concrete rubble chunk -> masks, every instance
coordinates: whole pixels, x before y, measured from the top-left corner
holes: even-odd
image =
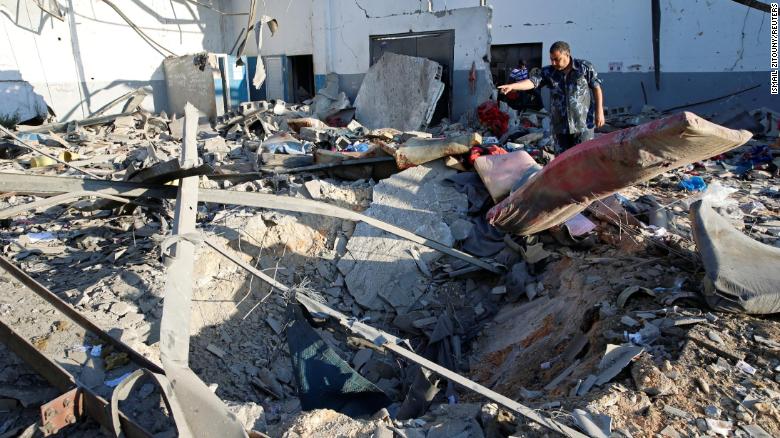
[[[361,124],[370,129],[393,128],[403,131],[416,131],[426,126],[430,121],[438,101],[444,90],[444,84],[441,80],[442,69],[441,65],[431,60],[386,52],[382,56],[368,71],[363,80],[355,100],[356,118]]]
[[[33,407],[47,402],[57,397],[59,393],[55,388],[49,387],[41,387],[33,386],[23,387],[0,384],[0,399],[12,399],[19,402],[23,407]],[[102,384],[102,380],[99,382]]]
[[[597,423],[596,419],[592,416],[590,412],[580,409],[573,409],[572,414],[575,424],[589,436],[595,438],[606,438],[611,435],[611,431],[609,427],[605,429]]]
[[[355,369],[359,371],[365,363],[371,359],[373,352],[371,349],[362,349],[357,352],[353,358],[352,363]]]
[[[666,405],[663,410],[666,413],[672,416],[688,420],[692,418],[691,414],[681,409],[672,406]]]
[[[638,390],[642,391],[651,396],[667,395],[675,392],[676,388],[674,382],[656,367],[652,360],[647,354],[638,359],[633,365],[631,370],[631,374]]]
[[[450,438],[454,437],[467,438],[484,438],[484,433],[477,419],[478,419],[481,413],[481,405],[472,403],[463,403],[465,404],[439,405],[431,410],[430,414],[436,417],[431,423],[426,436],[428,438]]]
[[[545,250],[542,243],[538,243],[533,245],[528,245],[525,250],[523,255],[525,259],[529,264],[533,264],[543,260],[550,256],[551,254],[550,252]]]
[[[344,92],[339,90],[339,78],[337,74],[333,73],[329,73],[326,77],[326,86],[318,91],[312,102],[312,112],[317,118],[322,119],[340,110],[350,106],[349,100]]]
[[[761,427],[757,425],[739,425],[751,438],[771,438],[771,435],[767,432]]]
[[[218,357],[220,358],[224,358],[225,354],[226,354],[225,351],[213,344],[209,344],[208,346],[207,344],[206,350]]]
[[[618,374],[638,355],[645,351],[642,347],[627,345],[618,346],[609,344],[607,347],[607,351],[605,355],[602,359],[599,365],[600,372],[597,377],[595,385],[602,385],[608,382]]]
[[[474,225],[473,223],[467,220],[463,219],[458,219],[450,225],[450,227],[453,237],[456,241],[460,241],[464,240],[469,236]]]
[[[713,405],[709,405],[704,408],[704,412],[706,416],[713,418],[719,418],[721,415],[721,410],[717,407]]]
[[[244,426],[246,430],[261,432],[266,432],[267,428],[265,412],[264,407],[253,402],[243,403],[237,403],[227,402],[227,407],[230,412],[233,413]]]
[[[213,119],[217,114],[214,96],[215,90],[214,71],[218,69],[216,55],[203,52],[197,54],[193,54],[176,57],[169,57],[163,60],[163,67],[167,89],[168,107],[177,110],[181,116],[186,103],[190,103],[201,112],[205,114],[209,119]]]
[[[671,438],[682,438],[682,437],[678,431],[671,425],[665,427],[660,433],[661,436]]]
[[[96,388],[102,385],[106,376],[103,367],[101,358],[90,357],[83,368],[79,377],[79,382],[86,387],[91,388]]]
[[[733,429],[733,423],[729,421],[716,420],[707,418],[706,421],[709,431],[714,433],[725,437],[730,436]]]
[[[346,253],[338,263],[338,268],[343,275],[349,292],[360,306],[373,310],[382,310],[388,304],[397,310],[407,308],[420,296],[427,286],[428,278],[421,271],[409,249],[415,249],[428,266],[440,256],[430,249],[396,237],[363,223],[358,223],[347,245]],[[439,161],[406,170],[382,181],[374,187],[372,204],[364,214],[393,224],[449,246],[455,242],[447,223],[464,214],[467,203],[464,195],[440,183],[455,171],[447,168]]]

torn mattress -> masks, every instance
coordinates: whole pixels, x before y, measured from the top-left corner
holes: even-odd
[[[714,310],[753,314],[771,314],[780,312],[780,268],[780,249],[753,240],[735,228],[722,216],[715,211],[706,200],[696,202],[691,206],[690,213],[694,238],[706,272],[704,280],[704,298]]]
[[[629,186],[646,181],[663,173],[722,153],[746,143],[751,137],[751,133],[744,130],[732,130],[710,122],[690,112],[683,112],[645,124],[604,135],[566,151],[533,176],[529,182],[513,192],[488,212],[488,221],[500,230],[521,235],[530,235],[560,224],[582,211],[595,200],[601,199]]]

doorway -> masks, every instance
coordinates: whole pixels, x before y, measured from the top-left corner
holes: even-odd
[[[442,119],[451,117],[451,107],[452,68],[454,64],[454,30],[442,30],[442,31],[385,35],[370,35],[370,66],[378,61],[385,52],[390,52],[403,55],[426,58],[439,63],[442,67],[442,81],[444,85],[444,90],[438,102],[430,123],[432,125],[439,123]]]
[[[313,56],[309,55],[288,56],[284,55],[277,55],[273,56],[263,56],[266,78],[258,91],[251,85],[250,90],[250,100],[270,100],[279,99],[292,103],[302,103],[315,95]],[[248,61],[250,80],[255,76],[257,57],[249,57]]]
[[[501,85],[515,82],[510,77],[511,70],[519,66],[521,61],[525,61],[529,73],[542,67],[542,43],[526,43],[525,44],[491,45],[491,73],[494,84]],[[519,111],[526,109],[539,110],[543,108],[542,96],[539,89],[521,92],[513,91],[507,95],[499,94],[498,98],[499,102],[505,102],[512,108]]]
[[[313,59],[313,55],[299,55],[297,56],[288,56],[291,89],[289,90],[294,103],[302,103],[306,100],[313,98],[315,94]]]
[[[491,46],[491,72],[494,84],[499,85],[505,84],[509,82],[509,72],[519,64],[520,60],[524,60],[527,64],[528,70],[542,67],[542,43],[526,43],[520,44],[495,45]]]

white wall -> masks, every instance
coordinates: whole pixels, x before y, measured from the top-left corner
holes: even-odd
[[[770,15],[732,1],[716,0],[666,0],[662,3],[661,41],[662,71],[681,72],[767,71],[769,67],[769,33]]]
[[[469,70],[474,61],[478,70],[486,70],[486,65],[481,59],[489,53],[490,39],[490,9],[475,7],[430,13],[426,11],[419,12],[420,2],[416,0],[400,0],[391,2],[362,1],[354,2],[331,1],[330,22],[331,26],[330,71],[342,74],[354,74],[365,73],[369,67],[370,35],[375,35],[455,29],[454,70]]]
[[[164,75],[160,64],[167,53],[161,53],[146,42],[122,20],[116,12],[100,0],[57,0],[65,14],[65,21],[58,21],[37,8],[33,1],[4,1],[0,8],[0,80],[22,80],[32,85],[36,93],[44,98],[61,120],[74,119],[86,117],[114,98],[141,85],[154,86],[155,98],[149,98],[145,105],[150,109],[158,109],[165,104]],[[222,41],[222,17],[214,11],[182,0],[153,0],[133,1],[113,0],[115,4],[151,38],[178,55],[206,50],[224,52]],[[0,103],[0,114],[13,112],[12,104]],[[213,0],[214,7],[221,8],[221,0]]]
[[[266,15],[277,19],[279,26],[276,33],[272,38],[267,25],[263,30],[263,46],[261,51],[264,56],[279,55],[313,55],[312,19],[313,11],[313,0],[266,0],[257,2],[256,19]],[[224,45],[228,51],[232,48],[242,29],[247,28],[247,16],[232,16],[225,19]],[[225,0],[226,6],[228,10],[235,13],[242,12],[249,12],[250,0]],[[251,56],[257,56],[256,35],[252,31],[245,53]]]
[[[488,4],[494,8],[493,21],[493,44],[504,44],[542,42],[544,60],[551,43],[563,39],[571,44],[574,56],[591,60],[600,72],[608,71],[610,62],[623,62],[623,71],[653,71],[651,10],[649,1],[604,0],[592,1],[570,0],[489,0]],[[762,71],[768,71],[769,15],[729,0],[661,0],[661,71],[668,73],[687,72]],[[745,35],[742,39],[743,24]]]
[[[609,71],[609,62],[621,62],[625,71],[653,71],[651,10],[649,1],[603,0],[487,0],[492,9],[492,44],[542,42],[545,55],[552,42],[564,39],[571,44],[575,55],[590,60],[602,72]],[[275,38],[266,38],[263,52],[272,55],[315,54],[315,73],[339,72],[347,74],[364,73],[368,67],[368,35],[439,29],[441,18],[427,12],[428,0],[398,0],[388,1],[366,0],[314,0],[274,1],[259,2],[258,11],[280,19],[280,30]],[[729,0],[661,0],[661,70],[668,73],[685,72],[766,71],[768,67],[769,15]],[[434,14],[479,6],[479,0],[431,0]],[[226,32],[226,45],[232,45],[240,29],[246,26],[246,17],[233,18]],[[466,20],[449,20],[448,24],[459,26],[460,34],[468,36],[475,25]],[[235,12],[247,10],[250,0],[228,0]]]
[[[561,39],[571,43],[575,56],[591,60],[601,73],[609,71],[609,62],[622,62],[623,71],[651,72],[653,67],[650,2],[637,0],[488,0],[493,16],[475,0],[432,0],[432,13],[428,11],[428,0],[259,0],[257,13],[277,17],[280,29],[273,38],[265,27],[263,55],[313,55],[316,76],[332,72],[348,76],[364,74],[369,66],[369,35],[455,29],[455,70],[469,70],[473,60],[481,74],[487,66],[481,61],[491,44],[542,42],[545,54],[551,43]],[[144,103],[148,109],[160,110],[165,107],[164,76],[160,65],[164,56],[137,35],[118,15],[101,0],[58,0],[67,18],[62,23],[43,13],[32,1],[0,0],[0,115],[15,111],[31,114],[44,99],[62,120],[86,117],[108,101],[142,84],[154,87],[154,96]],[[768,70],[769,15],[728,0],[662,0],[661,63],[662,73],[762,72]],[[225,16],[183,0],[113,0],[124,12],[154,39],[178,55],[200,51],[225,52],[232,48],[241,28],[246,27],[246,16]],[[247,12],[250,0],[204,0],[227,12]],[[254,43],[250,43],[246,53],[256,54]]]

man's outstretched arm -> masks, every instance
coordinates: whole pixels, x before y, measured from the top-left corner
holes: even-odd
[[[534,82],[528,79],[526,79],[510,84],[502,85],[498,87],[499,91],[503,94],[507,94],[512,91],[524,91],[533,89],[535,86]]]

